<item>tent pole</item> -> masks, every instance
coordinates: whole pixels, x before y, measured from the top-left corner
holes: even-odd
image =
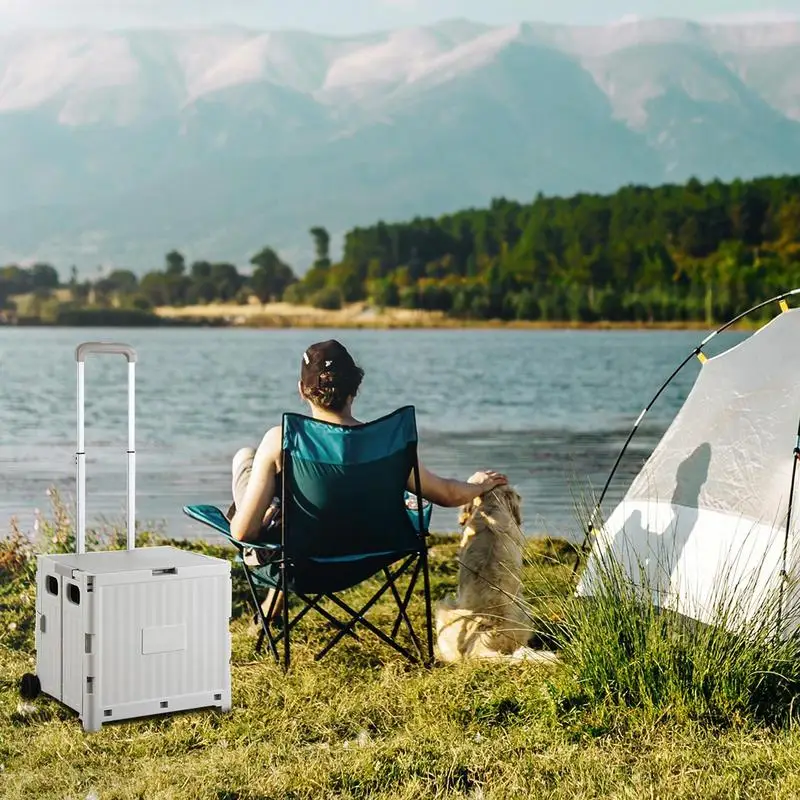
[[[777,626],[777,635],[780,639],[783,613],[784,592],[787,575],[788,542],[790,533],[793,506],[794,492],[797,472],[798,460],[800,460],[800,423],[799,421],[797,436],[794,451],[792,474],[787,514],[784,543],[782,557],[782,568],[780,574],[780,584]]]
[[[595,527],[595,522],[607,492],[627,449],[644,417],[652,407],[661,395],[692,358],[697,357],[703,364],[707,359],[702,349],[715,337],[751,314],[773,303],[779,303],[782,313],[788,310],[786,299],[800,293],[800,286],[762,302],[736,316],[712,332],[698,345],[691,352],[672,373],[638,417],[619,454],[590,517],[581,546],[576,552],[576,558],[572,574],[576,575],[582,556],[586,550]]]

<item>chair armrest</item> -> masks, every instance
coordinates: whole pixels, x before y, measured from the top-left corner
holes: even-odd
[[[251,548],[259,550],[274,551],[281,551],[281,545],[276,543],[256,542],[243,542],[232,536],[230,530],[230,522],[218,507],[211,505],[194,505],[183,507],[183,512],[191,518],[213,529],[239,549]]]

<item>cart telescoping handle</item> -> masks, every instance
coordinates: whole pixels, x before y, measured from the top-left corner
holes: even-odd
[[[77,525],[76,552],[82,555],[85,551],[86,525],[86,516],[85,511],[86,499],[85,442],[84,430],[85,426],[84,408],[85,404],[84,383],[84,368],[87,355],[123,355],[128,363],[128,434],[127,457],[127,547],[130,551],[135,548],[135,378],[136,352],[133,347],[125,344],[108,342],[87,342],[76,347],[77,377],[77,448],[76,454],[77,476]]]

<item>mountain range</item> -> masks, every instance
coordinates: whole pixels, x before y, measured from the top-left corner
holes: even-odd
[[[64,273],[72,263],[82,271],[113,264],[141,271],[161,265],[164,253],[176,247],[190,257],[245,264],[257,249],[270,243],[302,273],[311,255],[310,226],[327,226],[335,244],[349,227],[486,205],[498,195],[528,201],[538,193],[610,192],[627,183],[648,184],[800,172],[800,23],[705,24],[676,20],[634,20],[604,27],[576,27],[526,23],[500,28],[455,19],[435,25],[342,38],[292,31],[265,32],[236,28],[173,30],[17,32],[0,36],[0,262],[49,260]]]

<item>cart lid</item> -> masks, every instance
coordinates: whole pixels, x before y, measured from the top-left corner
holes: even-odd
[[[230,571],[230,561],[168,546],[146,547],[131,550],[107,551],[98,551],[81,554],[55,554],[42,556],[61,568],[93,575],[113,574],[157,570],[157,571],[201,568],[213,573],[226,573]]]

